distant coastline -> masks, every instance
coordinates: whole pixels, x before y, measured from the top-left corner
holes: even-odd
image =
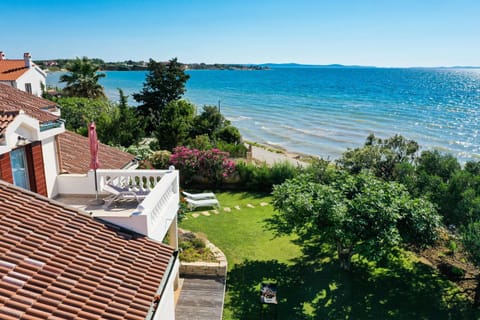
[[[203,63],[182,63],[186,71],[187,70],[238,70],[242,71],[257,70],[265,70],[287,68],[341,69],[480,69],[480,66],[446,66],[426,67],[422,66],[402,67],[384,67],[378,66],[356,65],[330,64],[321,64],[323,65],[292,63],[273,63],[251,64],[227,64],[215,63],[211,64]],[[92,61],[99,66],[101,71],[148,71],[147,61],[137,61],[129,60],[117,62],[106,62],[101,59],[92,59]],[[74,59],[52,59],[50,60],[39,60],[33,61],[38,65],[45,70],[52,72],[66,72],[66,65]]]
[[[263,65],[235,64],[221,64],[217,63],[213,64],[199,63],[182,63],[185,70],[268,70],[270,67]],[[99,66],[101,71],[148,71],[148,62],[142,61],[134,61],[130,60],[119,62],[106,62],[100,59],[92,59],[93,62]],[[66,72],[66,65],[75,59],[53,59],[49,60],[39,60],[33,61],[43,69],[52,72]]]

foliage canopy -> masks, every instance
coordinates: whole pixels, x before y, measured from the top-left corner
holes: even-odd
[[[60,82],[65,82],[66,84],[62,92],[68,96],[89,98],[93,99],[98,98],[104,98],[106,97],[102,86],[98,83],[100,78],[105,77],[105,73],[99,73],[99,67],[86,57],[78,58],[67,64],[66,68],[69,72],[60,76]]]
[[[105,99],[92,99],[77,97],[63,97],[55,100],[61,107],[62,117],[65,121],[66,129],[76,132],[85,136],[88,134],[88,123],[95,120],[97,127],[97,133],[100,141],[107,144],[127,147],[137,143],[144,137],[144,123],[137,115],[134,109],[126,104],[126,97],[120,91],[121,100],[119,104],[113,103]]]
[[[165,63],[157,62],[151,58],[148,64],[148,72],[142,91],[133,95],[133,98],[141,104],[137,108],[139,114],[143,116],[147,123],[146,128],[148,133],[153,132],[155,127],[161,122],[162,114],[163,109],[171,102],[180,99],[185,91],[185,85],[190,76],[184,72],[184,67],[177,61],[176,57]]]
[[[431,244],[437,239],[437,229],[440,225],[440,217],[431,203],[423,198],[411,198],[405,187],[395,182],[385,182],[376,178],[372,174],[361,173],[357,175],[351,175],[344,172],[338,171],[331,174],[333,178],[329,181],[319,182],[310,175],[301,175],[273,188],[273,206],[278,211],[271,220],[272,226],[279,233],[290,233],[294,232],[305,238],[310,238],[318,236],[336,246],[341,265],[344,269],[349,269],[352,254],[359,253],[369,258],[378,258],[395,246],[404,243],[420,246]]]

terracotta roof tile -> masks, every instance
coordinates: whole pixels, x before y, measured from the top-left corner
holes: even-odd
[[[0,60],[0,81],[13,81],[17,79],[21,76],[27,71],[29,70],[29,68],[25,66],[25,62],[22,58],[22,60],[13,59],[9,60]]]
[[[118,236],[118,230],[105,225],[83,213],[38,195],[0,181],[0,224],[3,228],[0,234],[0,302],[0,319],[74,319],[145,319],[173,252],[172,248],[134,233],[128,240]],[[24,210],[28,204],[37,208],[38,211]]]
[[[60,118],[47,111],[57,110],[57,106],[54,102],[44,99],[14,88],[0,82],[0,124],[2,117],[6,117],[6,113],[18,112],[22,110],[28,115],[42,123],[57,121]]]
[[[88,138],[70,131],[66,131],[58,136],[58,143],[61,162],[60,169],[60,173],[79,173],[83,174],[89,172],[90,160],[90,155],[89,142]],[[99,154],[100,168],[105,169],[119,169],[123,168],[136,158],[130,154],[104,144],[99,143]]]

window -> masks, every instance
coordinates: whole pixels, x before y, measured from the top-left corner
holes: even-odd
[[[25,189],[30,190],[29,179],[28,168],[26,159],[25,148],[18,148],[11,151],[10,155],[12,171],[14,185]]]
[[[32,87],[31,83],[25,83],[25,91],[29,93],[32,93]]]

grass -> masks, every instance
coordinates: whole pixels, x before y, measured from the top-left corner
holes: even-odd
[[[270,217],[272,213],[272,208],[270,204],[263,207],[259,204],[263,202],[270,203],[270,197],[255,196],[247,193],[221,193],[216,196],[222,207],[218,215],[205,216],[201,215],[197,218],[192,218],[190,214],[186,216],[189,218],[181,223],[180,227],[196,232],[201,232],[207,235],[208,239],[223,251],[227,258],[230,269],[246,260],[253,260],[262,261],[275,259],[286,262],[301,255],[300,247],[292,243],[293,237],[285,237],[275,238],[273,232],[266,230],[266,225],[264,220]],[[231,208],[232,212],[226,212],[222,209],[227,208]],[[255,205],[255,208],[248,208],[247,204]],[[241,206],[241,210],[237,210],[233,207],[237,206]]]
[[[226,304],[223,319],[264,319],[273,318],[274,308],[262,310],[259,301],[259,284],[266,280],[273,280],[277,282],[279,289],[278,319],[478,319],[479,315],[473,310],[455,285],[439,276],[433,269],[419,262],[413,254],[399,250],[379,265],[354,256],[352,271],[346,272],[339,268],[335,252],[331,246],[315,240],[305,241],[298,245],[299,240],[294,237],[275,238],[272,231],[268,230],[265,220],[273,215],[272,205],[262,207],[258,205],[262,202],[269,202],[271,198],[247,193],[221,193],[217,196],[223,208],[230,207],[232,212],[221,211],[218,215],[191,217],[181,223],[182,228],[205,233],[210,241],[220,248],[226,255],[229,263]],[[247,203],[253,204],[256,208],[246,208]],[[233,208],[238,204],[242,209],[238,211]]]

